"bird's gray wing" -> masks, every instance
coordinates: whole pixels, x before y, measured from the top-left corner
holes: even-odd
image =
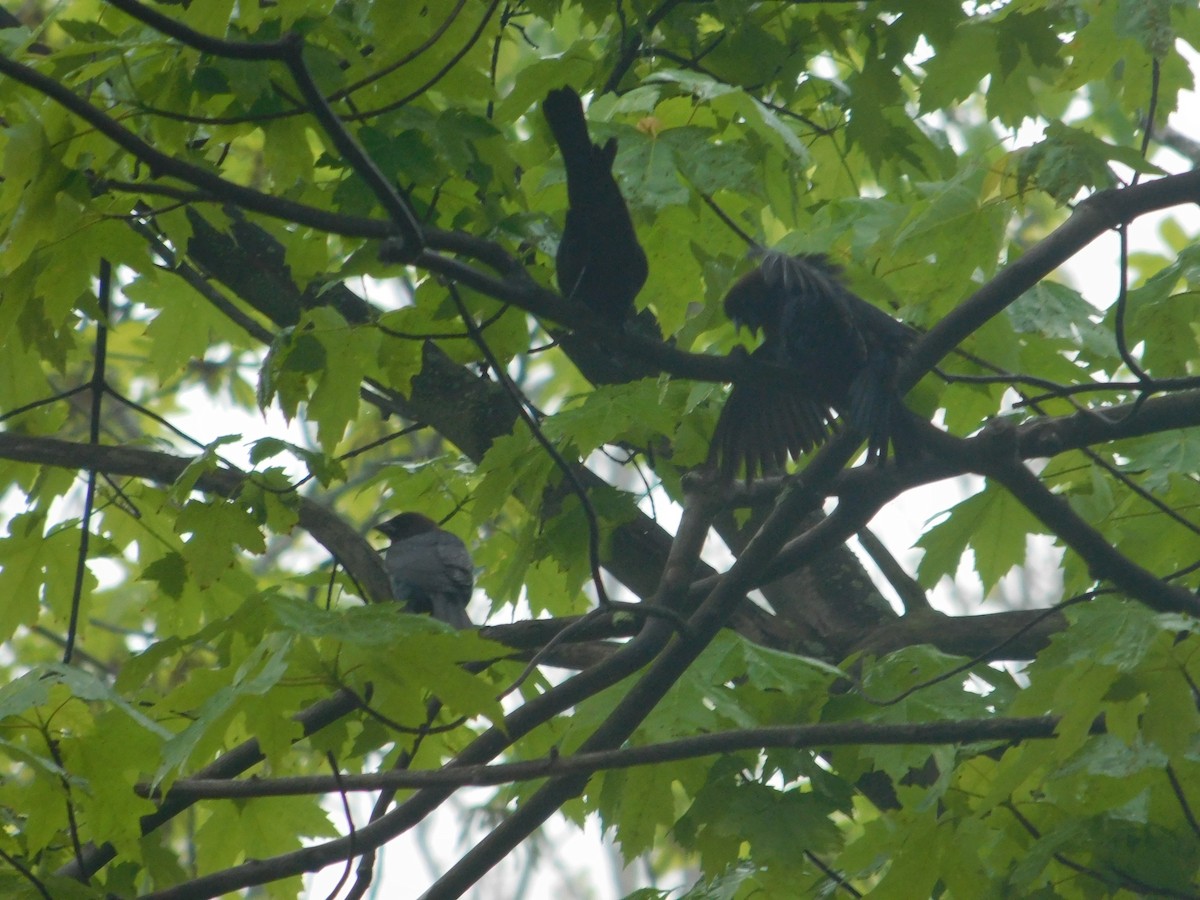
[[[447,588],[439,593],[447,594],[460,600],[460,604],[465,605],[470,598],[474,582],[474,565],[468,550],[464,543],[456,536],[448,532],[439,531],[430,535],[436,539],[435,551],[441,567]]]
[[[393,543],[386,554],[385,563],[396,599],[409,602],[414,611],[422,612],[429,611],[438,619],[460,628],[470,627],[471,623],[464,610],[473,589],[474,569],[469,552],[461,540],[448,532],[437,530],[422,533]]]

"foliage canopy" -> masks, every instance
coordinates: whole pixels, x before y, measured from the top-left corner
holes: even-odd
[[[1192,81],[1200,11],[1191,0],[950,2],[420,2],[66,0],[3,14],[0,31],[0,423],[0,632],[7,685],[0,689],[0,892],[9,897],[214,897],[255,885],[294,897],[305,873],[346,865],[346,897],[366,892],[375,855],[472,783],[496,785],[495,822],[424,894],[457,897],[560,811],[574,821],[596,814],[629,859],[697,870],[688,896],[1195,896],[1200,870],[1200,519],[1200,252],[1178,211],[1200,201],[1200,147],[1166,122]],[[901,373],[909,404],[946,432],[909,466],[859,464],[848,431],[783,476],[726,486],[703,474],[709,439],[727,388],[748,366],[719,299],[746,267],[747,242],[831,256],[857,292],[924,333]],[[553,261],[566,203],[562,166],[539,109],[547,90],[564,84],[587,96],[593,137],[620,141],[615,170],[651,265],[637,305],[652,312],[666,340],[608,326],[554,289]],[[396,607],[366,527],[401,509],[421,509],[473,545],[486,628],[458,633]],[[965,564],[987,592],[1025,562],[1033,534],[1059,548],[1061,587],[1050,608],[936,611],[926,593]],[[889,500],[966,474],[984,486],[933,523],[911,523],[921,564],[907,573],[864,528]],[[1114,261],[1085,295],[1057,271],[1107,231],[1118,234]],[[904,607],[894,612],[845,541],[857,534]],[[338,791],[380,790],[372,813],[347,825]],[[1131,253],[1128,234],[1159,213],[1158,250]],[[699,556],[712,532],[737,561],[716,569]],[[291,421],[290,432],[261,435],[258,409]],[[590,615],[600,578],[620,608]],[[760,587],[774,612],[744,600]]]

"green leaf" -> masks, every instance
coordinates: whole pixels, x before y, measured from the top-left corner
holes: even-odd
[[[181,552],[189,570],[200,586],[209,586],[233,565],[238,551],[244,549],[254,553],[263,553],[266,547],[263,535],[256,521],[249,520],[242,505],[231,501],[218,501],[210,502],[188,501],[178,516],[176,527],[178,534],[190,534]]]
[[[1006,314],[1017,333],[1038,333],[1048,337],[1069,340],[1072,345],[1081,344],[1085,350],[1099,359],[1110,360],[1116,358],[1117,348],[1111,330],[1096,325],[1097,311],[1077,291],[1056,282],[1042,280],[1005,309]]]
[[[602,809],[607,809],[607,815],[603,814],[606,825],[615,827],[617,840],[621,846],[622,858],[632,861],[655,846],[660,831],[675,822],[671,766],[645,766],[637,768],[604,772],[601,780]]]
[[[1059,203],[1067,203],[1084,188],[1101,189],[1115,186],[1117,178],[1108,163],[1117,161],[1139,172],[1161,174],[1161,170],[1145,161],[1136,151],[1108,144],[1085,131],[1065,125],[1060,122],[1053,122],[1047,126],[1045,139],[1025,151],[1018,166],[1018,179],[1022,191],[1031,182],[1049,194]]]
[[[190,364],[203,359],[214,340],[214,323],[210,323],[209,306],[205,304],[198,304],[195,291],[180,279],[155,273],[147,273],[121,289],[129,299],[144,303],[159,312],[145,329],[148,358],[152,369],[161,383],[166,384],[182,377]]]
[[[946,519],[926,531],[916,543],[926,552],[917,570],[922,583],[931,585],[941,577],[954,574],[963,554],[968,547],[973,551],[975,567],[986,593],[1014,567],[1025,562],[1027,534],[1043,533],[1041,523],[1002,488],[990,484],[981,491],[951,509]]]
[[[161,591],[172,598],[180,599],[187,579],[187,566],[184,557],[176,552],[169,552],[146,566],[142,571],[141,579],[155,582]]]
[[[157,785],[188,764],[198,745],[228,719],[243,696],[263,694],[277,684],[287,671],[287,657],[291,649],[291,639],[285,636],[276,635],[255,646],[225,681],[225,685],[212,692],[202,703],[186,727],[166,741],[162,748],[160,763],[152,782]]]
[[[0,639],[7,640],[19,626],[34,622],[38,614],[38,602],[47,566],[51,558],[48,545],[41,537],[44,516],[27,512],[16,516],[9,521],[9,536],[0,540],[0,591],[7,600],[0,607]]]

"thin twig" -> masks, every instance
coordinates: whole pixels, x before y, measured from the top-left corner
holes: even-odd
[[[107,321],[111,307],[112,285],[112,267],[106,258],[100,261],[98,291],[97,295],[100,315],[96,323],[95,355],[91,383],[91,406],[89,426],[89,445],[99,446],[103,396],[105,392],[107,349]],[[71,605],[63,655],[64,664],[71,664],[75,644],[85,576],[96,490],[97,470],[90,467],[88,474]]]
[[[355,855],[354,848],[356,832],[356,828],[348,798],[348,793],[341,787],[342,781],[342,776],[335,757],[331,751],[327,751],[326,758],[331,770],[335,782],[339,785],[338,792],[346,819],[350,848],[343,871],[338,881],[327,895],[326,900],[334,900],[349,878],[352,867],[352,861]]]
[[[667,619],[680,631],[686,630],[686,621],[674,610],[656,604],[634,603],[611,600],[603,584],[600,548],[600,531],[599,520],[586,489],[575,470],[566,460],[543,432],[529,402],[509,376],[503,365],[490,348],[466,306],[454,282],[447,282],[448,289],[469,332],[501,385],[509,395],[518,413],[537,442],[547,453],[566,479],[580,503],[588,525],[588,551],[592,580],[599,604],[610,610],[620,610],[643,616],[655,616]]]

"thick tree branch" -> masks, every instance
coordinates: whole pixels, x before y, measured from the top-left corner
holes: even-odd
[[[1079,516],[1064,498],[1052,494],[1024,464],[1014,458],[1007,462],[1001,461],[989,462],[981,472],[1001,484],[1054,534],[1088,563],[1090,575],[1098,581],[1108,581],[1125,593],[1159,612],[1185,612],[1200,618],[1200,599],[1191,591],[1164,581],[1120,553],[1096,530]]]
[[[1104,232],[1153,211],[1200,201],[1200,169],[1185,174],[1169,176],[1135,186],[1098,192],[1079,203],[1066,222],[1007,266],[994,278],[953,310],[917,342],[899,374],[899,382],[905,390],[910,388],[943,357],[984,324]]]
[[[926,456],[904,467],[858,467],[840,473],[832,482],[830,492],[834,496],[878,496],[885,502],[910,489],[976,471],[980,460],[1000,452],[996,442],[1003,441],[1002,453],[1012,453],[1024,460],[1047,458],[1100,443],[1135,438],[1180,429],[1200,427],[1200,390],[1186,392],[1060,417],[1039,418],[1013,426],[1001,422],[969,438],[962,439],[947,435],[938,440],[938,454]],[[766,503],[784,487],[786,479],[765,479],[744,492],[735,487],[737,502]]]
[[[155,175],[176,178],[212,194],[213,198],[276,218],[309,226],[334,234],[382,239],[395,236],[395,227],[387,221],[340,215],[263,193],[226,180],[211,172],[159,151],[75,94],[63,84],[0,54],[0,72],[40,92],[79,117],[148,166]]]
[[[107,0],[108,4],[163,34],[204,53],[226,58],[253,61],[282,60],[286,52],[286,40],[249,42],[231,41],[214,37],[195,30],[181,22],[135,0]]]
[[[995,460],[1047,457],[1102,441],[1138,437],[1174,429],[1200,426],[1200,391],[1191,391],[1147,401],[1053,419],[1041,419],[1015,426],[1001,420],[972,438],[962,439],[943,434],[938,440],[937,453],[905,466],[862,466],[836,474],[827,488],[828,496],[837,496],[842,503],[878,510],[882,505],[911,488],[968,473],[988,474],[988,468]],[[788,545],[761,574],[761,585],[796,569],[798,554]],[[795,476],[753,488],[747,498],[760,503],[781,491],[787,492]],[[693,588],[698,595],[711,589],[712,578],[701,578]],[[840,435],[826,449],[831,450],[843,441]]]
[[[164,484],[173,484],[194,460],[169,454],[127,447],[79,444],[55,439],[0,432],[0,457],[29,463],[149,479]],[[296,496],[300,525],[328,550],[367,593],[367,600],[382,601],[391,599],[390,585],[379,554],[365,539],[335,514],[317,502]],[[229,467],[207,470],[196,482],[196,489],[232,498],[254,475]]]
[[[1068,626],[1061,612],[1045,610],[1010,610],[978,615],[947,615],[931,610],[880,623],[858,639],[851,649],[882,656],[905,647],[929,644],[948,654],[986,661],[1031,659],[1047,645],[1051,637]]]

